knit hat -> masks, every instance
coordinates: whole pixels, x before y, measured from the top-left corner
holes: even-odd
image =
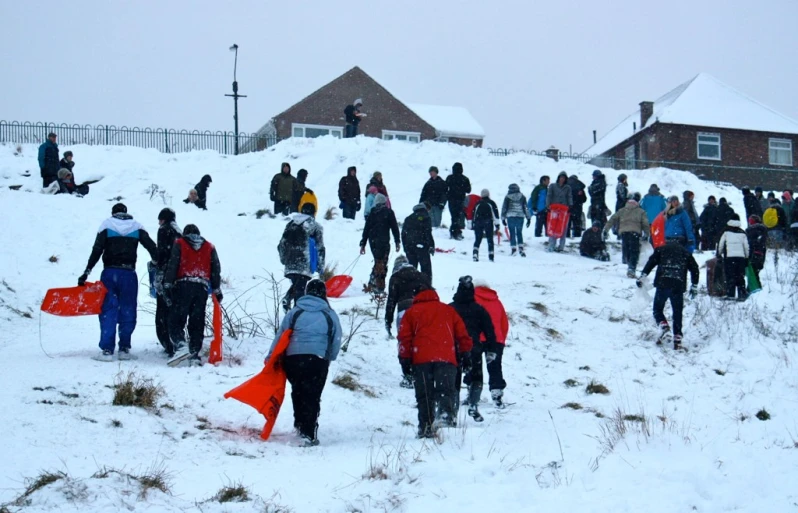
[[[763,192],[763,188],[761,186],[757,186],[756,188],[755,186],[755,193],[761,193]]]
[[[717,201],[715,196],[714,195],[710,195],[708,198],[708,201]]]
[[[327,301],[327,292],[325,282],[319,279],[312,279],[306,284],[305,294],[311,296],[317,297]]]
[[[404,255],[399,255],[395,258],[394,263],[394,268],[395,268],[403,264],[408,264],[409,262],[406,256]]]
[[[602,224],[600,221],[596,220],[597,221],[593,221],[592,226],[592,227],[601,229]]]
[[[71,151],[67,151],[63,153],[64,158],[65,158],[73,156],[73,152]]]
[[[678,202],[679,200],[678,196],[674,195],[670,196],[668,199],[669,204],[670,203],[676,201]]]
[[[639,203],[641,201],[642,197],[641,193],[639,192],[635,192],[632,196],[635,201]]]
[[[66,168],[61,168],[60,170],[59,168],[57,175],[58,179],[63,180],[67,178],[67,175],[71,174],[70,170]]]
[[[427,206],[423,203],[422,203],[415,205],[413,208],[413,212],[427,211]]]
[[[116,203],[112,208],[112,215],[120,213],[127,213],[127,206],[122,203]]]
[[[739,221],[740,221],[740,216],[737,214],[735,213],[730,216],[730,220]]]
[[[460,277],[457,289],[453,297],[453,302],[460,303],[470,302],[474,300],[475,289],[472,277],[468,275]]]
[[[592,175],[593,177],[597,177],[602,176],[602,172],[599,170],[597,169],[593,171]]]
[[[382,173],[379,171],[375,171],[372,176],[372,178],[377,178],[381,180],[382,178]]]
[[[362,105],[363,103],[362,99],[360,97],[353,102],[353,105],[357,106],[358,105]]]
[[[387,199],[384,194],[378,193],[374,196],[373,204],[374,208],[380,205],[383,205],[387,203]]]
[[[192,235],[201,235],[199,229],[196,225],[192,224],[188,224],[184,227],[183,232],[184,236]]]
[[[623,174],[618,175],[618,179],[617,177],[618,182],[622,182],[626,180],[627,179],[627,175],[622,173]]]
[[[481,193],[481,197],[485,198],[490,196],[489,190],[487,189],[482,189]]]
[[[176,220],[176,215],[175,211],[170,208],[165,208],[160,211],[158,218],[159,221],[163,221],[167,223],[170,223]]]
[[[658,194],[660,191],[659,187],[655,184],[652,184],[649,189],[648,192],[650,194]]]
[[[762,223],[761,217],[757,215],[751,215],[748,220],[749,224],[758,224]]]
[[[439,171],[437,167],[435,166],[431,166],[429,169],[429,173],[430,173],[434,172],[436,175],[439,174]]]

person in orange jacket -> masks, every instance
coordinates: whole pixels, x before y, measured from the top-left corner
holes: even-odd
[[[509,329],[509,322],[505,309],[498,296],[497,292],[490,288],[487,283],[475,280],[475,301],[489,312],[494,328],[496,344],[492,346],[495,352],[486,352],[485,357],[489,379],[489,389],[493,400],[497,408],[503,409],[506,405],[503,401],[503,392],[506,387],[506,382],[503,377],[502,357]],[[481,337],[482,343],[486,341],[484,332]]]
[[[399,358],[406,364],[412,364],[419,422],[418,438],[433,438],[438,427],[455,427],[457,394],[455,387],[458,365],[467,373],[470,369],[470,352],[472,348],[472,340],[460,316],[454,308],[440,301],[438,294],[431,288],[423,287],[413,300],[413,304],[403,316],[398,335],[399,345]]]

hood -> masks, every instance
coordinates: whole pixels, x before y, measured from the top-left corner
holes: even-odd
[[[649,189],[648,191],[648,195],[659,195],[660,191],[660,190],[656,184],[652,184]]]
[[[418,303],[427,302],[439,302],[439,297],[436,291],[432,289],[428,289],[418,293],[414,298],[413,301],[414,304]]]
[[[290,222],[300,225],[308,221],[313,221],[313,217],[309,215],[300,213],[293,213],[290,217]]]
[[[200,183],[206,185],[206,186],[212,182],[212,180],[211,176],[206,174],[201,178]]]
[[[740,228],[741,226],[741,222],[737,220],[730,220],[727,222],[727,226],[734,228]]]
[[[309,295],[303,295],[297,302],[296,306],[301,308],[306,311],[317,312],[328,309],[329,307],[328,303],[323,299],[315,296]]]
[[[105,220],[101,225],[98,231],[98,233],[104,230],[110,230],[122,236],[127,236],[133,232],[143,228],[141,224],[134,220],[132,216],[126,213],[122,213],[120,212]]]
[[[368,185],[371,186],[378,187],[378,188],[383,186],[383,182],[381,178],[373,177],[370,180]]]
[[[628,199],[625,207],[623,208],[631,208],[629,209],[635,208],[639,208],[639,204],[636,200],[632,199]]]
[[[169,227],[182,237],[182,230],[176,222],[177,221],[172,220],[169,224]]]
[[[300,169],[296,176],[297,180],[298,180],[303,183],[305,182],[308,175],[308,171],[305,169]]]
[[[520,192],[520,188],[517,184],[513,183],[514,184],[510,184],[508,188],[508,193],[513,194],[511,193],[516,193]]]
[[[413,207],[413,212],[416,213],[425,213],[426,215],[427,211],[428,213],[426,205],[423,203],[419,203]]]
[[[281,162],[280,171],[278,171],[282,174],[283,167],[287,166],[288,168],[288,173],[290,176],[291,172],[291,167],[289,163],[285,162],[283,162],[282,164]]]
[[[683,192],[683,201],[685,202],[689,201],[692,202],[694,197],[694,193],[693,192],[688,190]]]
[[[461,163],[457,162],[455,164],[454,162],[452,169],[452,173],[456,175],[462,175],[463,173],[463,167]]]
[[[568,177],[567,173],[565,171],[561,171],[558,175],[556,180],[556,184],[557,182],[559,185],[560,179],[560,178],[564,177],[566,180],[565,184],[566,182],[567,184]]]
[[[68,169],[66,168],[62,168],[58,170],[57,175],[58,179],[62,180],[62,181],[66,179],[67,175],[71,173],[72,172]]]
[[[487,301],[498,301],[498,294],[494,290],[489,288],[485,286],[477,286],[475,289],[475,297],[482,300]]]
[[[751,193],[750,189],[746,187],[741,189],[743,195],[746,196],[751,194]]]
[[[183,238],[194,250],[199,250],[205,242],[205,239],[201,235],[195,234],[184,235]]]
[[[453,297],[453,302],[461,304],[470,303],[475,301],[475,290],[473,286],[467,286],[461,283],[460,283]]]
[[[403,262],[395,263],[392,270],[392,275],[397,273],[405,269],[414,269],[412,265],[410,265],[406,260]]]
[[[387,203],[387,199],[384,194],[378,193],[374,195],[373,207],[377,207],[381,205],[385,205]]]

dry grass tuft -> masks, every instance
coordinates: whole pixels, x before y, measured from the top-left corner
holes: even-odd
[[[334,378],[332,383],[338,386],[354,392],[361,392],[368,397],[373,398],[378,396],[371,388],[361,384],[357,379],[356,375],[349,371],[345,371]]]
[[[130,371],[125,375],[121,373],[117,375],[114,386],[115,391],[112,404],[120,406],[132,406],[144,408],[155,408],[157,401],[164,393],[163,388],[159,385],[154,383],[152,379],[139,376],[134,371]]]
[[[250,492],[248,488],[244,486],[240,483],[233,483],[223,486],[214,496],[212,500],[221,503],[238,502],[238,503],[250,501]]]
[[[598,394],[607,395],[611,393],[608,388],[602,384],[591,380],[591,382],[587,385],[586,390],[586,394]]]

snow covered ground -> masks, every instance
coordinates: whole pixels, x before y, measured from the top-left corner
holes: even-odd
[[[222,264],[226,306],[233,317],[256,316],[263,328],[273,308],[267,274],[283,275],[275,249],[285,222],[253,214],[270,206],[267,186],[283,160],[310,171],[308,185],[318,194],[321,210],[337,205],[337,183],[349,165],[357,165],[362,187],[374,170],[381,170],[399,219],[410,213],[432,164],[446,176],[453,163],[460,160],[476,191],[487,187],[499,201],[513,181],[528,195],[542,173],[553,177],[563,169],[589,183],[592,167],[522,155],[491,157],[486,151],[428,142],[415,145],[361,138],[290,140],[261,153],[230,158],[206,151],[172,155],[125,147],[74,147],[77,181],[103,177],[84,199],[40,194],[35,147],[0,147],[0,212],[4,221],[4,245],[0,260],[0,357],[4,362],[1,391],[0,502],[10,511],[283,511],[308,512],[457,511],[638,512],[797,511],[796,476],[798,465],[798,381],[796,377],[795,258],[771,253],[763,275],[764,291],[741,304],[711,300],[703,294],[685,308],[685,355],[655,348],[650,303],[626,276],[616,246],[609,264],[579,258],[578,253],[548,254],[527,229],[528,258],[511,258],[506,242],[499,247],[495,263],[471,261],[472,234],[460,243],[449,240],[446,230],[435,231],[438,247],[456,252],[434,256],[434,283],[443,300],[450,300],[459,276],[466,274],[489,281],[503,299],[512,319],[505,363],[507,410],[496,411],[483,395],[484,424],[461,415],[458,428],[445,431],[439,443],[415,440],[416,410],[412,391],[401,389],[395,341],[386,339],[382,321],[368,321],[331,368],[320,415],[320,447],[304,449],[291,434],[292,410],[288,399],[269,442],[258,439],[263,418],[248,407],[221,396],[259,370],[271,340],[261,337],[226,338],[223,364],[191,369],[168,369],[153,328],[153,302],[142,285],[139,295],[139,323],[132,342],[137,362],[94,362],[99,334],[97,319],[41,316],[37,310],[46,288],[73,285],[85,266],[97,228],[119,196],[132,214],[155,235],[157,213],[166,204],[176,209],[178,224],[195,223],[217,247]],[[728,197],[736,208],[742,207],[739,191],[704,182],[687,173],[659,169],[630,172],[631,190],[643,192],[654,182],[667,194],[692,189],[701,205],[709,194]],[[323,220],[328,257],[341,271],[357,258],[362,218]],[[154,410],[112,405],[114,380],[130,371],[159,383],[166,392]],[[345,326],[376,309],[359,287],[368,277],[372,260],[367,254],[354,265],[354,283],[344,298],[332,301]],[[206,172],[213,176],[207,212],[181,202],[187,192]],[[212,498],[223,486],[240,483],[248,488],[253,501],[221,504]],[[169,476],[169,492],[148,491],[133,477],[162,469]],[[11,504],[42,471],[61,472],[60,479]],[[362,388],[353,392],[331,382],[349,373]],[[585,393],[590,382],[606,385],[609,395]],[[141,250],[138,271],[144,284],[147,257]],[[610,204],[617,171],[607,170]],[[764,408],[772,417],[762,422],[755,415]]]

